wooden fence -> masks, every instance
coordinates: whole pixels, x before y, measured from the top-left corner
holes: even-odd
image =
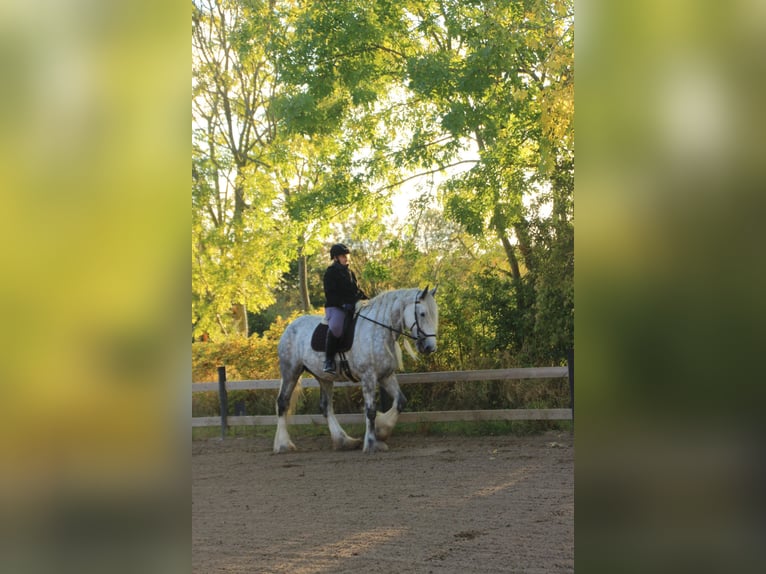
[[[402,412],[397,422],[438,422],[506,420],[574,420],[574,393],[573,366],[571,361],[569,367],[543,367],[421,373],[397,373],[399,385],[470,381],[484,381],[569,378],[571,408],[535,409],[494,409],[490,410]],[[221,417],[192,417],[192,427],[221,426],[223,436],[228,425],[277,425],[277,415],[247,416],[228,416],[228,390],[247,390],[280,389],[280,379],[261,380],[227,381],[224,367],[218,367],[219,382],[192,383],[192,392],[219,391],[221,410]],[[320,414],[292,415],[289,420],[291,425],[326,424],[324,416]],[[340,424],[364,423],[364,413],[335,414]],[[302,378],[301,383],[304,388],[319,388],[318,382],[312,378]],[[335,382],[335,387],[361,386],[360,384],[349,381]]]

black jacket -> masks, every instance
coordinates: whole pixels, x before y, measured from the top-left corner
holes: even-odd
[[[345,304],[354,304],[361,299],[368,299],[367,295],[359,288],[355,274],[346,266],[341,265],[337,261],[327,268],[323,278],[325,297],[325,307],[341,307]]]

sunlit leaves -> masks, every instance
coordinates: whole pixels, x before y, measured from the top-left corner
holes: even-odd
[[[449,52],[427,53],[408,59],[407,66],[408,87],[415,92],[424,96],[444,98],[453,91],[453,70],[451,66],[452,56]]]

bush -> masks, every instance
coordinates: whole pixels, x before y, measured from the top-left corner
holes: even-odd
[[[217,381],[217,366],[225,366],[228,380],[278,379],[280,376],[278,367],[277,346],[280,338],[290,320],[278,317],[263,335],[254,334],[247,338],[241,336],[233,337],[217,342],[198,342],[192,344],[192,382],[206,382]]]
[[[218,380],[217,367],[226,366],[227,380],[247,380],[280,379],[277,356],[277,344],[289,320],[278,317],[262,335],[253,335],[249,337],[236,336],[217,342],[200,342],[192,344],[192,382],[212,382]],[[238,390],[228,392],[228,415],[235,414],[238,403],[244,404],[247,415],[262,415],[273,414],[277,390]],[[192,416],[215,416],[219,414],[219,399],[217,390],[212,392],[194,393],[192,397]]]

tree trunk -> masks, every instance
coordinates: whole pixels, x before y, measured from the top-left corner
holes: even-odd
[[[237,239],[237,243],[240,244],[245,240],[244,236],[245,232],[242,220],[246,205],[244,197],[244,179],[243,174],[244,165],[238,164],[235,176],[234,195],[234,212],[233,216],[234,232]],[[248,338],[249,332],[247,309],[245,303],[232,303],[232,332]]]
[[[307,259],[301,246],[298,255],[298,266],[299,288],[301,303],[301,308],[304,313],[307,313],[311,311],[311,304],[308,287],[307,264]]]
[[[498,224],[497,219],[494,226],[497,234],[500,239],[509,262],[512,272],[513,282],[515,286],[518,305],[520,309],[526,308],[527,304],[527,299],[522,284],[520,267],[515,248],[511,243],[504,227]]]
[[[528,271],[533,272],[537,271],[537,264],[535,260],[531,246],[531,241],[529,235],[529,224],[523,217],[520,222],[514,225],[514,230],[518,239],[519,251],[521,254],[526,267]]]
[[[498,229],[497,232],[500,238],[511,268],[514,281],[518,283],[521,279],[520,269],[518,261],[516,257],[514,248],[504,231]]]
[[[507,218],[496,203],[491,221],[491,224],[494,228],[497,235],[500,239],[511,268],[514,281],[518,283],[521,278],[520,268],[514,247],[510,242],[507,234],[506,227]]]
[[[248,322],[246,304],[232,304],[232,332],[248,337]]]
[[[241,225],[244,212],[247,207],[245,200],[244,187],[244,177],[242,173],[244,169],[245,165],[238,165],[235,176],[234,195],[234,206],[233,221],[237,227]]]

